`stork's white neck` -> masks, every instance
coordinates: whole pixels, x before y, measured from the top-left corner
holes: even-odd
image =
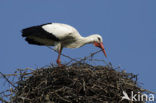
[[[83,37],[82,36],[81,40],[83,44],[93,43],[94,42],[94,38],[93,35],[89,35],[91,36]]]
[[[68,44],[69,45],[64,45],[64,47],[71,48],[78,48],[86,44],[93,43],[95,41],[97,41],[97,38],[99,35],[94,34],[86,37],[84,37],[80,36],[76,37],[76,41]]]
[[[80,36],[82,37],[77,38],[77,41],[73,43],[72,44],[73,48],[77,48],[82,46],[86,44],[93,43],[94,42],[94,38],[91,34],[90,36],[84,37]]]

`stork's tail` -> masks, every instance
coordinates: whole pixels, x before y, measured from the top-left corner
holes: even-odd
[[[22,30],[22,37],[26,37],[25,40],[30,44],[41,45],[45,45],[40,42],[33,39],[35,38],[33,37],[44,38],[43,31],[41,27],[39,26],[34,26],[32,27],[26,28]]]
[[[22,31],[22,35],[23,37],[34,36],[40,35],[43,31],[41,27],[39,26],[34,26],[32,27],[23,29]]]

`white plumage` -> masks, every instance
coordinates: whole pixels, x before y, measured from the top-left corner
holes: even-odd
[[[56,36],[57,38],[62,39],[71,34],[72,34],[72,36],[80,37],[80,35],[78,31],[76,29],[69,25],[58,23],[54,23],[50,24],[44,25],[41,27],[46,31]]]
[[[58,57],[57,62],[59,66],[61,66],[60,61],[60,56],[61,52],[64,47],[69,48],[77,48],[89,43],[93,43],[95,46],[100,47],[103,51],[106,57],[105,49],[104,51],[104,49],[102,37],[98,34],[94,34],[87,37],[82,37],[77,30],[73,27],[69,25],[60,23],[47,23],[49,24],[45,24],[37,26],[30,27],[22,30],[22,36],[26,38],[25,40],[30,44],[42,45],[49,46],[55,46],[55,47],[59,54]]]

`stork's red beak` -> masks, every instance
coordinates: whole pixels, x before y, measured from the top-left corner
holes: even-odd
[[[107,55],[105,51],[104,46],[102,42],[100,43],[94,42],[94,45],[97,47],[101,48],[105,56],[106,58],[107,56]]]

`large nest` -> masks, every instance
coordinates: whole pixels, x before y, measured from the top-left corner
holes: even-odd
[[[126,95],[130,96],[133,90],[133,94],[137,94],[137,93],[141,94],[148,91],[138,86],[137,75],[135,75],[131,73],[126,73],[125,71],[121,71],[120,68],[115,68],[115,70],[111,64],[107,64],[106,66],[95,66],[88,64],[84,61],[90,58],[91,58],[92,61],[92,56],[101,51],[97,51],[84,58],[79,61],[76,60],[70,57],[63,54],[62,55],[72,60],[63,67],[52,66],[41,68],[34,70],[28,69],[30,68],[24,69],[19,69],[13,74],[4,74],[0,72],[1,76],[7,81],[9,85],[9,89],[8,89],[4,91],[0,92],[0,101],[2,101],[2,103],[145,103],[142,101],[139,102],[135,101],[129,100],[122,98],[125,94],[126,92]],[[68,64],[72,62],[71,61],[77,61],[76,62],[70,65]],[[14,77],[12,80],[8,79],[9,76]]]
[[[123,95],[123,91],[125,91],[129,96],[133,90],[135,93],[139,92],[143,92],[143,91],[137,84],[137,76],[130,73],[126,73],[123,71],[115,70],[111,65],[103,66],[93,66],[88,64],[82,63],[75,63],[69,66],[57,67],[53,67],[41,68],[33,71],[29,73],[23,72],[23,76],[22,74],[19,81],[18,80],[16,88],[14,90],[14,95],[10,98],[10,102],[7,103],[115,103],[119,102],[124,103],[129,103],[129,101],[125,99],[121,101]],[[143,103],[141,102],[134,102],[137,103]]]

